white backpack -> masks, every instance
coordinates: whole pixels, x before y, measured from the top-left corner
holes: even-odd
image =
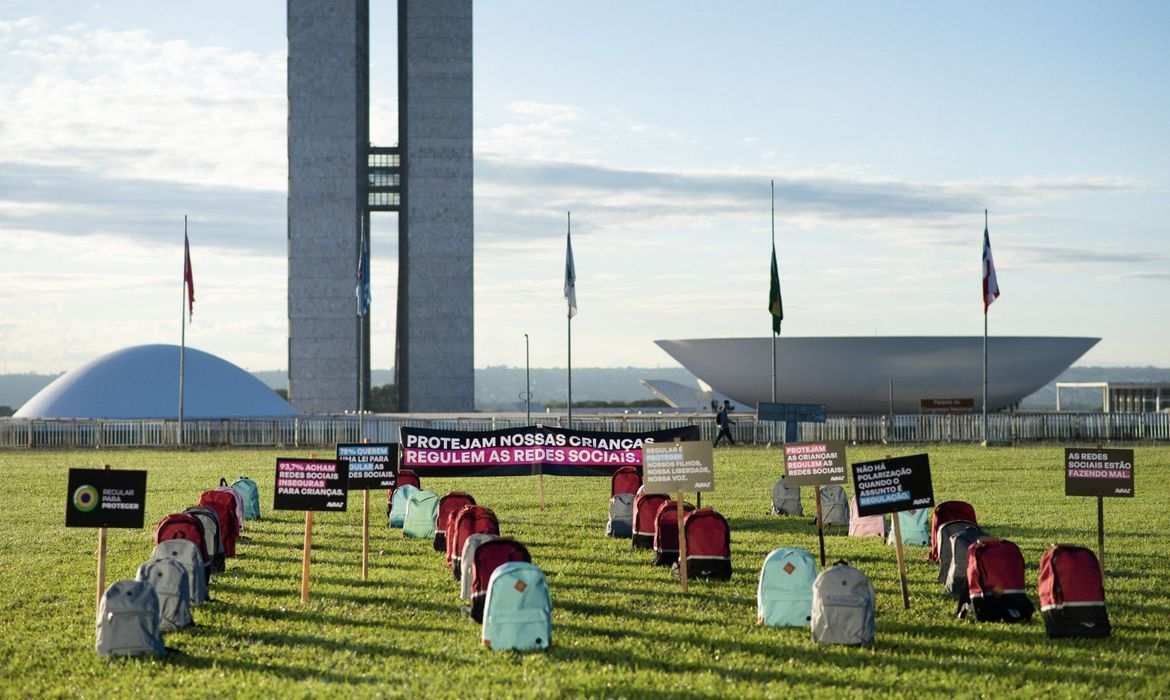
[[[472,566],[474,562],[475,552],[482,543],[499,538],[495,535],[482,533],[476,533],[468,536],[465,541],[460,562],[460,598],[464,600],[471,600],[472,574]]]
[[[870,580],[864,573],[842,561],[820,572],[813,585],[811,621],[812,640],[825,644],[868,645],[873,643],[875,632],[875,595]]]
[[[151,584],[134,580],[120,580],[111,585],[103,595],[96,620],[96,651],[99,656],[122,656],[161,655],[165,649],[159,629],[159,606],[157,594]]]
[[[190,600],[189,579],[186,567],[174,559],[162,558],[148,560],[137,571],[136,580],[149,583],[155,590],[158,598],[159,610],[159,631],[163,633],[188,627],[193,624]]]

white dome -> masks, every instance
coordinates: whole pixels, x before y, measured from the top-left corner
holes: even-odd
[[[173,345],[143,345],[122,349],[102,356],[64,374],[35,395],[13,415],[17,418],[130,418],[176,419],[178,415],[179,367],[180,347]],[[279,417],[298,415],[291,405],[250,373],[219,357],[188,347],[185,353],[184,418]]]

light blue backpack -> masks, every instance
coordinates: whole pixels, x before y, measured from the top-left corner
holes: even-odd
[[[391,501],[391,507],[389,515],[389,526],[395,528],[400,528],[404,525],[407,507],[412,496],[420,490],[416,487],[408,484],[398,487],[394,492]]]
[[[158,543],[154,548],[151,555],[151,560],[164,559],[173,559],[183,566],[187,573],[188,583],[188,590],[191,606],[198,606],[208,601],[207,581],[205,574],[204,559],[198,545],[186,539],[170,539]]]
[[[812,587],[818,573],[814,556],[806,550],[793,547],[783,547],[772,551],[765,559],[760,576],[757,596],[759,625],[778,627],[801,627],[809,625],[812,605]]]
[[[133,580],[120,580],[111,585],[102,596],[96,622],[96,651],[99,656],[155,656],[163,654],[165,649],[159,628],[160,622],[159,600],[156,591],[149,582]]]
[[[919,546],[930,546],[930,526],[931,512],[925,508],[915,510],[901,511],[893,515],[899,519],[899,523],[903,544]],[[887,541],[890,545],[895,543],[894,534],[892,526]]]
[[[439,497],[435,493],[420,489],[413,494],[408,502],[403,523],[403,533],[406,538],[432,538],[435,530]]]
[[[493,572],[489,581],[485,604],[482,631],[482,643],[490,649],[523,651],[547,649],[551,642],[552,627],[551,614],[551,599],[543,571],[535,565],[525,562],[509,562],[500,566]]]
[[[258,486],[255,481],[247,477],[242,476],[231,484],[231,488],[237,491],[241,495],[244,505],[244,516],[246,520],[256,520],[260,519],[260,503]]]
[[[158,599],[159,611],[159,632],[163,633],[185,628],[192,625],[190,585],[187,568],[176,559],[168,558],[150,559],[138,568],[135,580],[149,583],[155,590]]]

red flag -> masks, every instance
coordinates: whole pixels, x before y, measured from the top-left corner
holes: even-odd
[[[193,314],[194,292],[194,287],[192,269],[189,247],[189,241],[185,232],[184,239],[185,256],[184,273],[184,283],[187,291],[187,295],[189,315],[189,321]]]

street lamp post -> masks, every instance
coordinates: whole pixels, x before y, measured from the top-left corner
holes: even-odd
[[[526,371],[526,389],[525,393],[526,411],[526,416],[527,424],[531,426],[531,402],[530,379],[529,344],[529,336],[526,332],[524,335],[525,339]]]

